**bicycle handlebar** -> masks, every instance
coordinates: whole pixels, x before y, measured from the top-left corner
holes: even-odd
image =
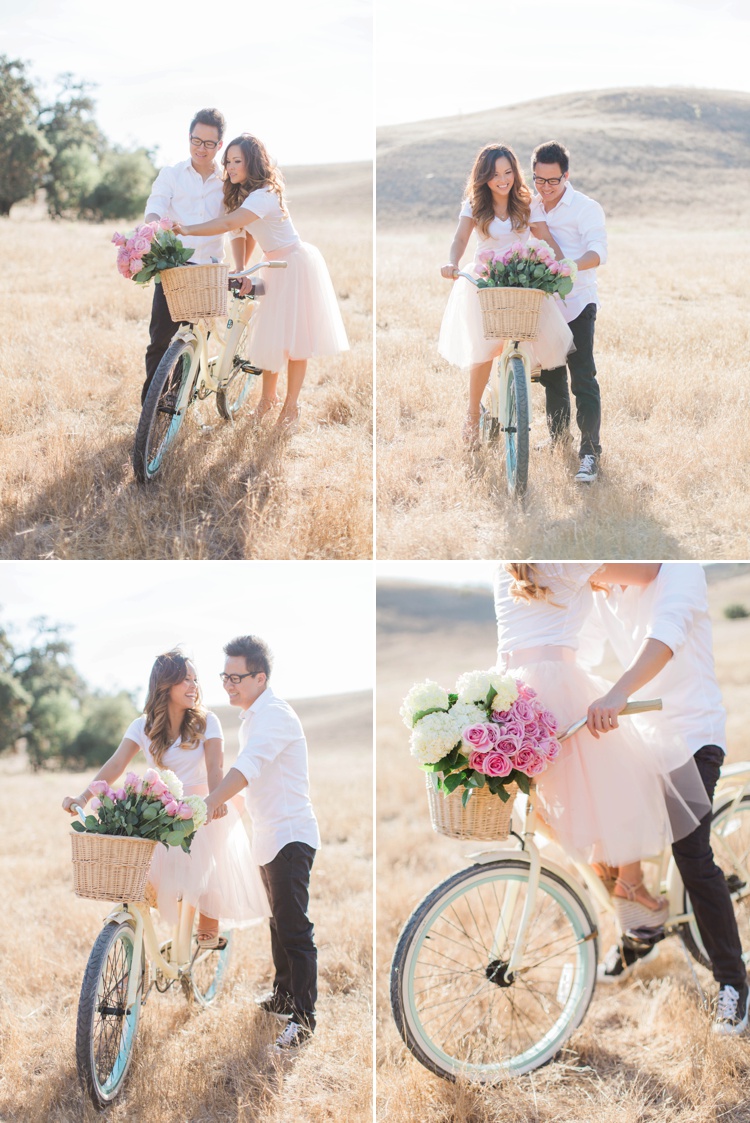
[[[661,699],[653,699],[651,700],[633,701],[627,703],[618,716],[629,715],[651,711],[660,711],[663,707]],[[572,724],[561,734],[556,739],[561,743],[577,732],[586,725],[587,717],[583,717]]]
[[[72,809],[76,811],[81,822],[85,825],[86,817],[84,812],[80,805],[76,804],[71,804]]]
[[[236,272],[231,272],[228,277],[232,278],[248,276],[261,269],[266,267],[271,268],[281,268],[285,269],[289,266],[287,261],[263,261],[245,270]]]

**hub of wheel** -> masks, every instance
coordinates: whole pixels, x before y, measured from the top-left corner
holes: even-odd
[[[507,971],[510,962],[501,960],[493,960],[488,963],[485,972],[488,981],[499,987],[504,988],[510,987],[515,981],[515,974]]]

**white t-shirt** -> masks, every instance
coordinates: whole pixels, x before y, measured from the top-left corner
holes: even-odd
[[[208,711],[206,715],[206,731],[200,738],[198,745],[192,749],[181,749],[178,737],[164,755],[160,764],[156,765],[150,751],[151,739],[145,734],[146,714],[142,715],[134,720],[123,736],[137,743],[144,752],[149,766],[172,770],[186,787],[208,784],[203,741],[217,738],[223,741],[223,734],[219,720],[213,712]]]
[[[510,215],[505,221],[496,216],[490,224],[487,235],[483,234],[478,225],[474,227],[477,238],[477,251],[490,248],[506,249],[516,242],[527,243],[531,234],[528,228],[521,230],[513,229]],[[473,219],[473,214],[471,200],[465,199],[460,211],[460,217],[468,217]]]
[[[502,566],[498,569],[495,579],[495,607],[498,630],[498,665],[502,664],[502,657],[509,652],[537,646],[561,646],[577,649],[580,631],[593,606],[593,592],[589,583],[591,576],[602,566],[601,562],[555,564],[557,563],[534,564],[540,583],[550,590],[548,600],[513,600],[509,591],[513,578]]]
[[[240,714],[240,752],[233,766],[249,781],[245,790],[246,807],[253,823],[253,854],[259,865],[268,864],[287,843],[303,841],[315,849],[320,849],[320,836],[309,793],[307,746],[299,717],[288,703],[275,695],[270,687],[266,687],[254,703]]]
[[[284,214],[277,193],[269,188],[261,188],[251,192],[238,209],[250,211],[258,216],[256,220],[252,220],[240,231],[235,231],[234,235],[245,230],[255,237],[263,252],[267,253],[299,242],[300,238],[289,216]]]

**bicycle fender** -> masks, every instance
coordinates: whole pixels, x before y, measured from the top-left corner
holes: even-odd
[[[595,927],[598,923],[598,910],[595,902],[585,886],[567,870],[557,863],[546,860],[542,855],[541,860],[541,872],[548,871],[564,882],[567,887],[580,899],[593,919]],[[512,859],[530,867],[530,859],[528,854],[521,850],[504,848],[478,852],[466,856],[478,865],[488,864],[495,860]]]
[[[116,905],[105,918],[105,923],[111,922],[120,923],[130,921],[135,928],[135,919],[132,913],[127,910],[123,905]]]
[[[181,341],[188,343],[196,341],[197,337],[195,333],[189,325],[182,325],[172,338],[172,342],[179,339]]]

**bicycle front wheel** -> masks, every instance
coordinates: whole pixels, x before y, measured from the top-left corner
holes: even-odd
[[[427,1069],[451,1081],[460,1076],[481,1083],[494,1083],[509,1075],[520,1075],[544,1065],[555,1056],[586,1014],[596,982],[597,931],[583,900],[555,873],[543,867],[521,967],[511,975],[507,970],[528,890],[529,866],[524,860],[508,858],[470,867],[445,880],[417,908],[403,929],[394,954],[391,973],[391,1004],[397,1027],[408,1048]]]
[[[226,420],[232,420],[249,400],[260,396],[262,371],[250,362],[248,348],[249,327],[246,325],[233,350],[231,358],[231,372],[225,386],[216,392],[216,402],[219,415]]]
[[[177,339],[170,344],[153,377],[142,410],[136,434],[132,456],[135,475],[139,482],[146,483],[154,478],[162,466],[165,456],[172,445],[183,422],[189,399],[179,408],[185,385],[188,379],[192,377],[193,363],[196,349],[195,342]]]
[[[76,1057],[79,1079],[83,1088],[99,1110],[111,1102],[121,1091],[132,1057],[143,994],[143,974],[146,960],[141,959],[141,981],[136,1001],[130,1010],[125,1009],[128,983],[135,952],[135,934],[132,925],[127,921],[119,923],[112,921],[105,925],[92,949],[85,972],[79,1000],[76,1031]]]
[[[745,796],[732,811],[732,800],[715,809],[712,817],[711,842],[716,863],[723,872],[732,900],[745,962],[750,961],[750,796]],[[686,946],[694,958],[705,967],[711,970],[711,962],[706,952],[694,914],[681,928],[681,933]],[[688,891],[684,889],[683,909],[687,913],[692,913],[692,906]]]
[[[506,456],[506,473],[509,494],[515,498],[521,498],[527,490],[530,435],[530,405],[524,364],[520,356],[510,358],[506,394],[506,410],[507,424],[504,431]]]
[[[221,932],[222,946],[216,949],[206,949],[199,946],[197,939],[197,930],[198,918],[197,913],[192,938],[190,975],[192,987],[192,996],[199,1005],[205,1007],[211,1005],[216,999],[224,982],[230,961],[232,944],[232,931]]]

